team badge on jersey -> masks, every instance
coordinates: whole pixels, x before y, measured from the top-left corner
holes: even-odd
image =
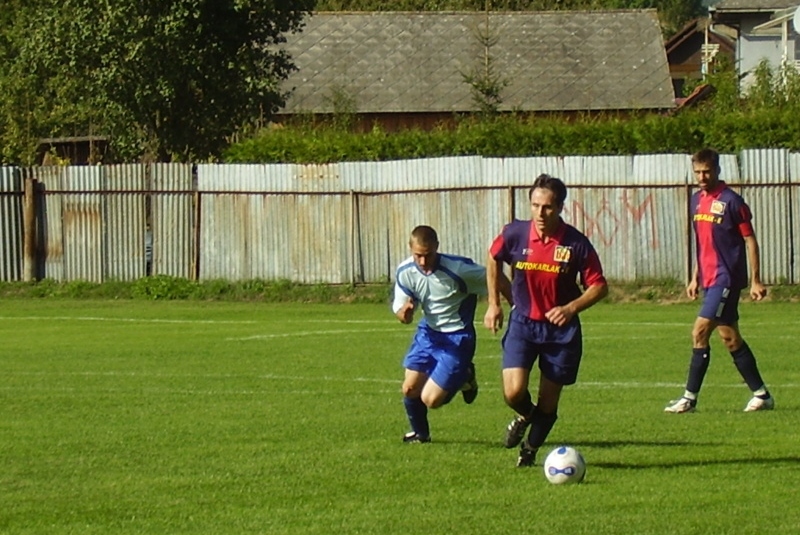
[[[571,247],[567,246],[562,246],[558,245],[560,246],[556,246],[554,253],[554,261],[562,263],[570,261],[571,253]]]
[[[523,248],[522,254],[526,256],[533,254],[533,249],[527,248]]]
[[[715,215],[724,215],[725,211],[726,203],[721,201],[716,200],[711,203],[710,212]]]

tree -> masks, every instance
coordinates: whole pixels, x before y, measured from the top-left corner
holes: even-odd
[[[491,116],[497,114],[503,100],[501,92],[511,83],[508,79],[501,76],[496,72],[492,52],[492,48],[500,37],[495,35],[490,25],[490,16],[491,2],[486,1],[484,24],[483,28],[474,28],[475,36],[482,48],[481,64],[479,68],[474,68],[469,72],[461,73],[463,79],[470,87],[473,100],[482,114]]]
[[[640,9],[653,8],[657,9],[662,29],[665,37],[669,37],[673,35],[683,28],[686,23],[700,16],[704,15],[707,11],[703,4],[703,0],[605,0],[609,2],[608,7],[612,7],[630,9]]]
[[[115,151],[125,160],[142,158],[160,161],[209,159],[218,155],[230,136],[247,123],[273,114],[285,101],[278,85],[294,68],[290,57],[277,46],[285,41],[284,34],[301,30],[304,18],[314,6],[314,0],[279,1],[257,0],[36,0],[29,4],[18,4],[12,26],[3,32],[0,56],[7,62],[0,72],[0,89],[6,90],[6,98],[0,103],[3,138],[28,131],[28,137],[94,133],[111,137]]]

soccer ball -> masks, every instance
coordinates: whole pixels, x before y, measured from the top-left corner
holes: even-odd
[[[545,476],[550,483],[557,484],[579,483],[583,481],[586,471],[586,466],[585,461],[581,453],[574,448],[569,446],[560,446],[549,453],[544,462],[544,472]]]

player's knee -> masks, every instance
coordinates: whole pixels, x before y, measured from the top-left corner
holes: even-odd
[[[409,398],[421,398],[421,388],[414,383],[410,383],[404,382],[402,386],[402,393],[404,397]]]
[[[441,407],[444,403],[446,398],[442,396],[439,396],[428,394],[427,395],[423,392],[421,399],[424,404],[430,409],[435,409]]]
[[[504,390],[504,399],[507,405],[512,407],[523,401],[526,395],[527,391],[522,389],[518,389],[513,387],[505,387]]]
[[[692,336],[694,347],[706,347],[708,346],[711,330],[709,326],[703,325],[695,325],[692,331]]]
[[[726,348],[730,352],[734,352],[738,350],[743,344],[742,338],[735,336],[723,336],[722,341]]]
[[[733,352],[737,350],[742,346],[744,342],[740,334],[737,329],[726,326],[724,327],[720,327],[718,331],[721,340],[729,352]]]

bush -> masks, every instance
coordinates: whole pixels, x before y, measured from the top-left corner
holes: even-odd
[[[772,72],[766,63],[759,66],[749,95],[743,99],[738,92],[738,79],[731,63],[720,62],[707,80],[716,90],[712,97],[696,106],[670,115],[653,113],[585,115],[571,120],[558,116],[487,115],[464,118],[454,117],[455,128],[440,126],[428,132],[414,129],[388,133],[377,127],[366,133],[350,132],[335,122],[328,125],[308,120],[295,126],[263,130],[252,138],[230,146],[224,154],[224,161],[231,163],[326,163],[344,161],[375,161],[446,156],[475,155],[490,157],[558,156],[571,155],[619,155],[665,153],[691,153],[707,145],[728,154],[751,148],[783,148],[800,151],[800,124],[795,119],[800,113],[800,75],[791,65],[782,73]]]
[[[223,159],[228,163],[325,163],[349,161],[378,161],[432,157],[470,155],[489,157],[509,157],[587,155],[615,155],[673,153],[690,153],[705,146],[711,146],[723,152],[735,153],[747,148],[784,148],[800,151],[800,126],[792,119],[797,113],[787,113],[786,109],[758,109],[708,115],[702,110],[691,110],[672,116],[649,114],[630,118],[610,117],[583,118],[571,123],[553,118],[527,119],[505,117],[483,120],[464,120],[453,130],[438,128],[431,131],[409,130],[389,134],[377,128],[365,134],[322,128],[310,133],[290,128],[264,131],[255,137],[231,146]]]
[[[267,281],[263,280],[229,281],[220,279],[199,282],[177,277],[158,275],[129,282],[111,281],[103,283],[93,283],[82,281],[60,283],[48,278],[37,282],[0,282],[0,299],[26,298],[124,299],[163,300],[233,301],[337,303],[359,302],[366,303],[387,303],[391,295],[389,283],[364,284],[360,285],[299,284],[286,280]]]
[[[133,283],[132,296],[136,298],[157,300],[162,299],[186,299],[192,296],[194,283],[186,279],[162,275],[152,276],[139,279]]]
[[[113,281],[99,284],[80,281],[67,283],[59,283],[50,279],[34,282],[0,282],[0,299],[62,298],[77,299],[114,299],[264,302],[291,302],[328,304],[341,303],[371,303],[388,305],[392,297],[392,285],[386,282],[354,285],[300,284],[285,280],[267,281],[263,280],[231,281],[218,280],[195,282],[186,279],[164,276],[155,276],[128,282]],[[684,282],[668,278],[642,280],[630,282],[610,281],[610,295],[603,303],[650,302],[668,303],[686,301]],[[785,282],[769,287],[768,301],[800,301],[800,285],[792,285]]]

